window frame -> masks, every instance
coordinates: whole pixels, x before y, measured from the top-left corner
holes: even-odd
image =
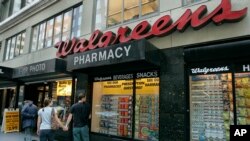
[[[34,38],[32,36],[31,43],[31,44],[29,48],[29,52],[34,52],[48,48],[53,47],[55,43],[55,29],[54,31],[56,21],[56,17],[61,16],[62,16],[61,21],[61,25],[60,30],[61,28],[60,37],[60,41],[62,40],[63,32],[63,28],[64,14],[71,11],[71,23],[69,33],[69,38],[67,39],[71,39],[72,37],[72,30],[74,14],[73,14],[75,9],[77,9],[79,7],[83,6],[83,4],[82,2],[73,6],[58,13],[38,23],[33,26],[32,27],[32,35],[34,34],[34,30],[37,26],[38,28],[37,37],[36,43],[34,48],[33,45],[33,40]],[[50,46],[46,46],[46,40],[47,22],[51,20],[53,19],[53,24],[52,39],[52,45]],[[44,39],[44,43],[42,48],[38,49],[38,45],[40,41],[39,42],[40,30],[40,26],[44,23],[45,23],[45,27],[44,32],[45,30]],[[80,30],[81,32],[81,26],[79,26]],[[79,15],[83,16],[82,14]],[[77,16],[76,18],[78,18]]]
[[[122,17],[121,18],[121,22],[113,25],[108,25],[109,17],[110,17],[109,12],[109,4],[110,0],[107,0],[107,6],[105,10],[107,14],[106,17],[105,29],[100,29],[102,30],[114,28],[118,26],[122,26],[121,25],[126,23],[127,24],[137,21],[151,17],[159,14],[160,8],[160,0],[155,0],[153,1],[157,2],[158,7],[157,8],[155,11],[148,14],[142,15],[142,9],[143,5],[142,0],[139,0],[138,7],[139,8],[138,13],[139,11],[138,16],[138,18],[125,20],[124,16],[125,14],[125,9],[124,11],[125,4],[125,0],[122,0],[122,6],[121,13]],[[98,0],[96,0],[95,15],[96,17],[97,9]],[[96,19],[93,21],[95,21],[95,25],[94,29],[99,29],[96,26]]]
[[[136,128],[135,130],[136,124],[135,120],[136,115],[135,108],[137,103],[136,101],[136,97],[141,94],[138,94],[136,88],[137,84],[136,83],[138,80],[143,79],[152,78],[152,79],[156,78],[159,80],[159,84],[161,79],[159,73],[160,75],[160,73],[159,69],[151,69],[147,70],[148,69],[140,71],[141,70],[133,71],[128,71],[117,73],[112,73],[96,75],[91,76],[90,81],[91,86],[90,95],[90,105],[92,108],[93,109],[94,105],[93,106],[94,96],[94,83],[97,82],[103,82],[125,80],[130,80],[133,82],[132,95],[131,95],[133,100],[132,101],[132,114],[131,129],[131,133],[132,131],[131,137],[127,137],[116,135],[101,133],[92,131],[92,124],[89,129],[92,134],[100,135],[106,137],[111,137],[119,140],[120,139],[128,140],[145,141],[142,139],[136,138],[135,134]],[[95,77],[107,77],[116,75],[120,75],[132,74],[133,76],[133,78],[129,79],[113,79],[113,77],[109,80],[95,80]],[[137,78],[136,74],[142,72],[157,72],[157,76],[147,77],[141,77]],[[160,84],[158,87],[159,90],[158,97],[160,97]],[[158,110],[160,110],[160,98],[158,104]],[[160,113],[158,113],[158,121],[160,118]],[[93,118],[91,118],[90,123],[92,123]],[[160,129],[158,129],[158,134],[160,133]],[[90,112],[92,114],[92,113],[93,110]],[[160,123],[157,125],[160,126]],[[157,140],[159,141],[161,139]],[[92,117],[94,116],[93,114]]]
[[[5,61],[14,59],[15,58],[23,54],[23,53],[20,52],[21,48],[20,48],[19,49],[18,54],[16,54],[16,51],[15,53],[17,46],[17,37],[20,36],[21,36],[20,43],[20,47],[22,46],[22,43],[23,35],[27,36],[25,35],[26,33],[25,29],[24,31],[22,31],[6,39],[5,48],[4,59]],[[13,55],[11,57],[10,55],[12,47],[12,43],[13,45],[12,41],[14,37],[15,38],[14,49]],[[25,40],[26,36],[24,39],[24,44],[23,48],[24,47],[25,45]],[[22,47],[22,51],[23,49]]]

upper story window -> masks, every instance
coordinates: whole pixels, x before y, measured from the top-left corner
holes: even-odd
[[[154,13],[158,11],[159,5],[158,0],[97,0],[96,15],[96,29],[101,29],[101,30],[106,28],[129,21]]]
[[[205,0],[183,0],[183,5],[188,5],[198,2],[203,1]]]
[[[2,48],[2,43],[0,41],[0,52]]]
[[[66,41],[64,40],[70,39],[74,37],[80,37],[81,33],[80,34],[80,30],[82,18],[82,13],[83,7],[82,5],[75,7],[71,9],[63,12],[47,20],[42,22],[39,24],[33,27],[33,36],[32,41],[31,52],[45,48],[53,46],[56,43],[62,40]]]
[[[12,15],[18,12],[23,8],[33,3],[34,2],[40,1],[38,0],[2,0],[2,1],[0,0],[0,22]]]
[[[11,15],[17,12],[24,7],[30,4],[35,1],[38,1],[36,0],[10,0],[10,8],[9,15]]]
[[[14,58],[15,57],[20,55],[23,54],[23,51],[25,43],[25,31],[22,32],[14,36],[7,39],[6,41],[6,45],[5,60],[9,60]]]

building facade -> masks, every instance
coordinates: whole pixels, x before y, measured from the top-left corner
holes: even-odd
[[[10,107],[20,107],[25,99],[33,100],[38,107],[42,107],[44,98],[52,98],[63,123],[67,117],[70,105],[76,102],[75,98],[80,93],[87,93],[88,102],[92,105],[91,116],[89,123],[91,140],[95,141],[102,140],[158,140],[162,141],[183,140],[229,140],[229,125],[250,125],[250,111],[249,107],[250,93],[250,42],[249,38],[250,32],[249,25],[250,19],[248,15],[250,3],[246,0],[239,1],[235,0],[218,0],[214,1],[206,0],[101,0],[2,0],[0,4],[0,67],[0,90],[1,110]],[[56,135],[59,140],[71,138],[70,132],[60,132]]]

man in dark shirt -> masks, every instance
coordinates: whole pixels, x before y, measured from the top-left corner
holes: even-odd
[[[72,106],[70,109],[70,113],[67,120],[66,125],[66,130],[68,130],[68,125],[72,119],[73,116],[73,135],[74,141],[89,141],[89,135],[88,120],[90,117],[90,106],[87,102],[86,104],[86,95],[81,93],[78,97],[79,102],[73,105]]]

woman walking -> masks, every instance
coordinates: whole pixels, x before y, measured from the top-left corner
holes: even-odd
[[[61,122],[60,121],[57,115],[56,110],[52,107],[52,101],[49,99],[45,99],[44,102],[44,108],[41,108],[38,112],[37,130],[37,134],[39,135],[40,139],[40,141],[54,141],[54,129],[53,131],[51,127],[52,119],[52,115],[54,116],[56,121],[60,126],[60,127],[65,128]]]

